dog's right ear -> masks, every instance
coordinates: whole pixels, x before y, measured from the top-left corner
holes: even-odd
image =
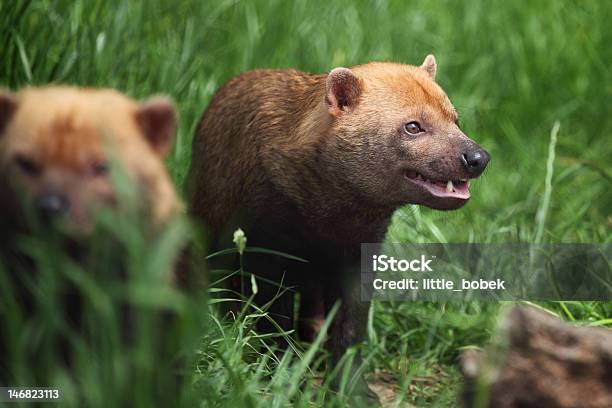
[[[1,136],[6,127],[17,108],[17,101],[15,96],[11,92],[4,90],[0,90],[0,136]]]
[[[327,104],[328,109],[331,115],[337,117],[341,115],[345,112],[351,112],[359,102],[362,87],[360,79],[348,68],[339,67],[334,69],[328,74],[326,82],[326,95],[325,99]]]

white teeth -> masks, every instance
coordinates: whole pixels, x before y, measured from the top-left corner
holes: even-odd
[[[469,179],[460,179],[460,181],[465,182],[469,181],[467,180]]]
[[[467,186],[469,189],[470,185],[470,180],[467,180]]]
[[[447,192],[453,192],[453,182],[449,180],[446,187]]]

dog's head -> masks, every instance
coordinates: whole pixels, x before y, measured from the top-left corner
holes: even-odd
[[[109,90],[89,90],[62,87],[28,88],[17,93],[0,92],[0,163],[2,184],[9,187],[9,191],[3,191],[0,200],[6,200],[11,196],[18,195],[21,202],[27,202],[44,218],[61,219],[70,229],[85,230],[91,226],[93,210],[101,206],[115,206],[117,195],[110,177],[111,152],[115,152],[117,161],[125,171],[143,191],[143,201],[155,218],[165,218],[177,206],[178,199],[163,165],[163,157],[170,147],[175,129],[175,111],[170,102],[164,99],[155,99],[139,104],[117,92]]]
[[[434,56],[429,54],[421,66],[387,63],[372,63],[352,68],[337,68],[331,71],[327,78],[326,100],[329,113],[332,117],[333,149],[329,149],[331,155],[340,151],[340,155],[331,158],[341,170],[341,177],[370,200],[377,203],[399,205],[410,203],[446,210],[459,208],[470,199],[469,180],[480,176],[489,161],[489,154],[465,134],[459,127],[458,114],[445,93],[435,81],[437,67]]]

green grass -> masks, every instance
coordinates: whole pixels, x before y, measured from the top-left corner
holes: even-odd
[[[438,80],[460,112],[462,129],[490,152],[493,158],[483,178],[475,184],[472,201],[461,211],[446,213],[410,206],[396,212],[388,239],[401,242],[587,242],[608,243],[612,242],[612,170],[611,165],[612,47],[612,7],[605,1],[548,1],[524,3],[496,1],[294,1],[120,1],[18,0],[0,2],[0,85],[13,89],[52,82],[101,87],[114,87],[137,98],[159,93],[173,96],[180,112],[180,129],[167,167],[180,187],[189,165],[191,139],[197,120],[216,89],[232,76],[253,68],[292,67],[315,73],[378,59],[417,64],[431,51],[438,59]],[[288,354],[280,361],[266,349],[267,339],[251,331],[254,315],[243,315],[235,322],[220,319],[214,308],[195,306],[195,310],[182,310],[184,336],[198,346],[191,380],[195,386],[185,388],[185,400],[199,406],[309,406],[309,399],[320,405],[326,389],[314,383],[322,354]],[[375,368],[391,373],[398,385],[398,398],[422,406],[452,406],[458,388],[457,357],[463,347],[483,346],[493,333],[499,304],[446,304],[375,304],[366,352]],[[137,347],[138,357],[130,357],[112,344],[95,349],[94,362],[113,360],[114,372],[103,365],[80,365],[76,381],[55,373],[53,357],[39,360],[43,381],[58,381],[74,395],[65,405],[107,406],[106,397],[116,395],[115,402],[130,401],[132,406],[164,405],[160,386],[145,374],[158,365],[147,344]],[[567,302],[543,304],[552,311],[579,324],[610,324],[611,303]],[[150,244],[125,242],[126,251],[136,259]],[[90,284],[92,294],[101,294],[103,281]],[[151,266],[131,264],[147,277]],[[155,326],[143,329],[143,334],[155,335]],[[552,129],[558,124],[555,143],[551,143]],[[100,304],[111,304],[112,297],[101,297]],[[93,354],[85,345],[82,357]],[[141,377],[127,378],[128,373],[141,373]],[[24,381],[30,378],[24,365]],[[56,273],[64,268],[48,268]]]

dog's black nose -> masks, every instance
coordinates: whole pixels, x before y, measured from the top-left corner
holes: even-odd
[[[481,149],[477,149],[464,153],[461,158],[461,159],[464,166],[470,174],[475,177],[479,175],[483,172],[487,165],[490,159],[490,155],[485,150]]]
[[[36,208],[40,217],[44,221],[49,221],[54,218],[65,214],[69,208],[69,202],[67,197],[64,194],[50,193],[39,195],[36,201]]]

